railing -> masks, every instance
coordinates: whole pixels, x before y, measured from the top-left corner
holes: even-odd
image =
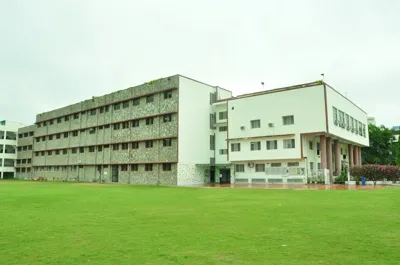
[[[325,171],[322,169],[309,169],[308,172],[308,177],[324,177],[325,175]]]
[[[300,167],[272,167],[270,168],[266,168],[266,172],[265,170],[266,175],[271,176],[296,176],[305,175],[305,171],[304,168]]]

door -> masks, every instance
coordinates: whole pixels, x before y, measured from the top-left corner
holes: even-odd
[[[216,168],[212,167],[210,169],[210,182],[211,184],[215,184],[215,169]]]
[[[112,182],[118,182],[119,180],[119,166],[112,166]]]
[[[230,169],[220,169],[221,178],[220,182],[222,183],[220,184],[230,184],[231,180],[230,171]]]

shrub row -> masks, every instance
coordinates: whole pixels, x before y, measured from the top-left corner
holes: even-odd
[[[396,166],[386,165],[366,164],[368,165],[359,166],[355,166],[350,168],[350,173],[356,180],[360,180],[361,177],[365,177],[367,180],[374,181],[374,182],[383,180],[392,181],[398,181],[400,178],[400,167]]]

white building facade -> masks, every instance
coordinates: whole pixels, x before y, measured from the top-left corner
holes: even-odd
[[[327,84],[321,81],[311,83],[250,94],[219,101],[213,105],[216,114],[215,145],[217,149],[215,153],[216,167],[230,168],[223,175],[228,174],[228,177],[222,176],[222,182],[241,183],[305,183],[310,180],[317,181],[322,178],[325,183],[333,183],[334,176],[338,176],[350,166],[361,164],[361,148],[369,145],[367,123],[367,114],[360,108]]]
[[[0,178],[4,179],[9,178],[15,178],[15,165],[17,157],[17,142],[18,128],[25,126],[20,123],[8,121],[2,120],[4,121],[0,121]]]

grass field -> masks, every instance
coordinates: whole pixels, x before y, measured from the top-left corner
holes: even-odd
[[[0,264],[8,265],[15,264],[53,265],[58,264],[130,264],[297,264],[400,264],[400,189],[386,189],[366,191],[335,191],[234,189],[115,186],[63,183],[42,183],[18,181],[0,181]]]

